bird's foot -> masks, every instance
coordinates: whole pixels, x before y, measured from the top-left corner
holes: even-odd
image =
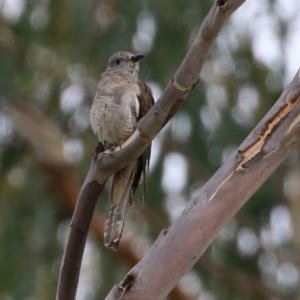
[[[109,154],[110,153],[114,152],[117,147],[117,145],[112,145],[109,150]]]
[[[119,144],[113,145],[111,146],[110,151],[115,151],[115,150],[118,146],[121,150],[122,148],[122,143],[126,140],[123,140],[118,143]]]
[[[104,145],[100,142],[98,142],[97,147],[95,149],[95,153],[97,154],[101,153],[105,151]]]

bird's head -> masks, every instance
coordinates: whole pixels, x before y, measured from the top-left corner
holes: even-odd
[[[121,72],[128,72],[136,76],[137,76],[139,69],[139,60],[145,56],[141,54],[139,54],[135,55],[129,52],[117,52],[111,57],[110,58],[108,62],[107,69],[108,71],[112,71],[117,70]]]

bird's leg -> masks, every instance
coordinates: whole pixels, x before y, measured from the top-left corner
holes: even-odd
[[[99,141],[95,149],[95,153],[98,154],[105,151],[104,145]]]
[[[115,150],[117,147],[117,145],[111,145],[111,147],[109,149],[109,154],[112,154]]]
[[[116,148],[119,147],[121,151],[122,147],[122,143],[126,141],[127,140],[123,140],[119,142],[118,143],[118,144],[111,146],[110,150],[113,151],[115,151]]]

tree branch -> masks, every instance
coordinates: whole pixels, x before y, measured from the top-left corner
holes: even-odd
[[[112,154],[102,153],[98,157],[94,156],[91,166],[81,190],[77,205],[71,225],[71,229],[69,241],[66,247],[58,288],[57,299],[61,300],[65,299],[70,300],[75,298],[79,275],[80,266],[87,234],[89,229],[93,210],[103,186],[109,177],[116,172],[136,159],[179,108],[181,104],[196,83],[204,60],[214,42],[224,23],[228,18],[245,0],[219,0],[212,8],[203,22],[198,34],[190,49],[171,82],[168,85],[159,99],[146,116],[139,121],[137,128],[132,137],[125,142],[120,149],[118,147]],[[72,255],[72,260],[67,257],[73,252],[78,252]],[[74,241],[76,241],[76,247],[74,247]]]
[[[162,232],[146,256],[128,273],[120,284],[112,289],[106,300],[117,299],[122,295],[122,300],[147,299],[145,300],[163,299],[181,278],[197,261],[221,229],[272,173],[291,151],[300,145],[300,74],[299,70],[295,77],[274,106],[230,158],[202,188],[200,193],[191,200],[182,214],[168,229]]]
[[[47,153],[47,155],[39,156],[39,162],[41,167],[50,177],[55,183],[67,209],[70,214],[74,212],[78,190],[78,180],[74,167],[69,165],[58,153],[62,152],[61,142],[62,138],[62,134],[53,121],[41,112],[31,105],[23,105],[10,102],[6,109],[16,126],[17,131],[33,146],[36,154],[43,153]],[[236,290],[242,292],[248,292],[253,295],[268,297],[276,297],[282,299],[288,299],[282,293],[264,286],[256,277],[252,277],[236,270],[231,270],[228,273],[228,266],[224,266],[213,262],[208,252],[197,261],[197,266],[206,272],[212,274],[224,284],[232,290]],[[137,264],[142,258],[134,252],[131,244],[134,237],[127,237],[121,244],[117,254],[117,259],[130,266]],[[103,229],[104,219],[99,213],[95,213],[92,221],[91,228],[99,242],[103,244]],[[159,217],[146,207],[144,207],[142,215],[145,217],[147,222],[152,224],[152,231],[158,232],[161,223],[166,223],[158,221]],[[169,299],[194,299],[191,294],[186,292],[186,288],[181,285],[177,285],[169,294]],[[47,131],[42,129],[47,127]]]
[[[41,168],[52,180],[57,188],[58,193],[62,195],[62,199],[67,211],[71,216],[73,214],[76,206],[76,202],[79,192],[79,179],[74,167],[68,163],[63,155],[62,143],[63,133],[59,128],[55,122],[36,107],[27,103],[25,106],[23,102],[11,101],[6,105],[5,110],[13,120],[15,126],[15,130],[33,147],[35,156]],[[121,244],[118,250],[117,257],[119,261],[132,267],[143,258],[133,251],[131,244],[134,237],[127,237]],[[91,223],[91,229],[94,233],[97,239],[103,247],[104,223],[104,217],[99,213],[95,213]],[[170,299],[186,300],[193,299],[184,287],[178,285],[170,292]],[[71,267],[69,271],[65,270],[65,274],[72,272]],[[77,248],[77,243],[74,241],[73,246]],[[72,268],[72,263],[68,263],[69,264]],[[74,258],[75,261],[79,258]],[[76,241],[76,235],[74,240]]]

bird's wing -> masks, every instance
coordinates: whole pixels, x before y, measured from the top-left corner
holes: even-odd
[[[149,164],[151,153],[151,142],[148,146],[143,153],[138,159],[133,180],[132,188],[131,193],[131,199],[133,202],[133,197],[140,181],[141,175],[143,175],[144,190],[143,193],[145,199],[146,185],[146,179],[149,168]],[[150,87],[143,82],[138,80],[138,85],[140,89],[140,92],[138,96],[138,100],[140,105],[139,114],[137,120],[139,121],[151,108],[155,102]]]

